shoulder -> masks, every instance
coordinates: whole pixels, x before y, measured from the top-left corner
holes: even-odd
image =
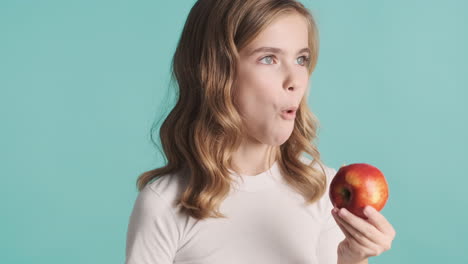
[[[171,197],[175,197],[173,192],[178,189],[173,182],[174,178],[167,177],[163,176],[145,185],[138,194],[131,213],[128,224],[126,246],[126,263],[141,263],[146,259],[151,259],[158,263],[172,263],[182,236],[184,219],[179,217],[171,205]]]
[[[149,183],[141,190],[140,194],[143,196],[154,196],[162,202],[160,203],[165,203],[172,208],[177,207],[177,201],[180,196],[184,190],[186,185],[186,176],[181,173],[173,173],[171,174],[163,175],[159,176]]]

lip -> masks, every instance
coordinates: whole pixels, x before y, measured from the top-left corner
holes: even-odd
[[[298,107],[294,106],[289,106],[291,107],[286,107],[280,110],[283,112],[284,111],[290,111],[291,110],[295,112],[295,110],[296,112]]]
[[[291,120],[295,119],[296,115],[296,110],[294,110],[290,112],[286,111],[288,110],[283,110],[281,113],[281,117],[286,120]]]

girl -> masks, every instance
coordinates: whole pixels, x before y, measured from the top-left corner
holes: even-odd
[[[177,81],[179,92],[178,102],[161,126],[160,135],[167,162],[164,167],[143,173],[136,182],[139,190],[128,225],[126,256],[126,264],[159,264],[180,263],[191,264],[288,263],[307,264],[366,263],[369,256],[377,256],[389,248],[396,232],[386,218],[371,207],[366,208],[367,220],[362,219],[341,208],[336,214],[328,196],[328,186],[336,170],[321,163],[319,152],[314,144],[318,122],[307,106],[308,80],[317,62],[318,48],[317,28],[312,16],[302,4],[293,0],[198,0],[190,11],[173,59],[173,76]],[[312,159],[303,156],[305,151]]]

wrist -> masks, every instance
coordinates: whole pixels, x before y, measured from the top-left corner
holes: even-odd
[[[368,259],[366,259],[359,261],[348,261],[345,259],[338,257],[338,259],[337,264],[368,264]]]

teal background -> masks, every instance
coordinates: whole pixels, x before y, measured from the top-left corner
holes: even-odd
[[[174,99],[168,99],[169,65],[185,19],[194,1],[51,1],[20,1],[2,0],[0,4],[0,110],[1,114],[0,259],[1,263],[124,263],[128,219],[137,194],[135,182],[139,173],[162,165],[162,158],[149,138],[151,125],[168,111]],[[468,100],[468,1],[375,1],[371,0],[339,1],[302,1],[311,9],[319,25],[321,46],[318,65],[311,79],[310,107],[320,120],[319,145],[324,163],[334,168],[356,162],[366,162],[381,168],[389,182],[390,198],[382,212],[396,229],[397,234],[391,250],[371,259],[369,263],[468,263],[467,194],[468,176],[463,166],[467,163]]]

